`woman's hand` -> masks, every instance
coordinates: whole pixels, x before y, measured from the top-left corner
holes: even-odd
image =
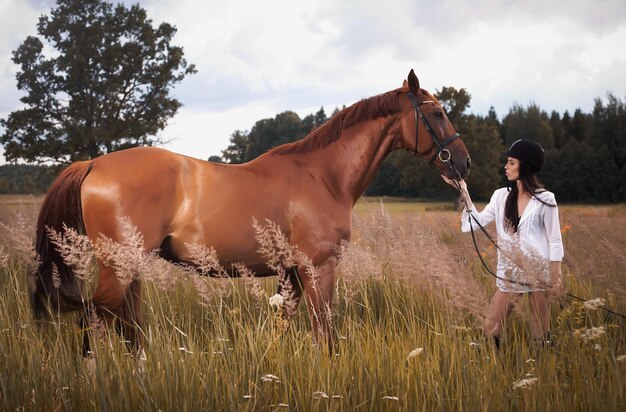
[[[466,182],[462,179],[455,181],[452,180],[443,175],[441,175],[444,181],[452,186],[456,189],[460,191],[461,196],[461,200],[465,205],[465,206],[469,211],[473,206],[472,202],[468,191]]]
[[[460,192],[467,191],[467,186],[466,182],[462,179],[457,181],[452,180],[443,175],[441,175],[444,181],[456,189],[462,191]]]

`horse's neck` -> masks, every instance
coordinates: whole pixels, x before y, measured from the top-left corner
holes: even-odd
[[[391,116],[359,123],[343,131],[341,137],[334,143],[325,148],[322,156],[326,159],[327,173],[332,173],[332,181],[336,182],[336,189],[343,196],[355,203],[371,182],[386,156],[393,150],[394,134],[393,125],[395,120]]]

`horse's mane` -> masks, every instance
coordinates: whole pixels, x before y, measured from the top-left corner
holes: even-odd
[[[339,139],[341,131],[365,120],[369,120],[390,115],[400,111],[399,90],[395,90],[383,94],[363,99],[349,107],[342,110],[333,116],[325,123],[314,130],[302,139],[295,142],[284,144],[272,149],[267,153],[275,155],[304,153],[325,147]]]

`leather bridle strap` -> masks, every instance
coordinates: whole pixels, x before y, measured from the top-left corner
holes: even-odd
[[[438,138],[426,117],[419,107],[422,104],[429,102],[433,102],[432,100],[428,100],[418,103],[416,96],[412,91],[408,93],[415,111],[416,126],[415,145],[415,156],[420,156],[417,151],[418,147],[419,126],[418,119],[421,120],[424,126],[429,133],[436,148],[435,152],[429,161],[430,163],[434,162],[437,157],[444,163],[451,161],[451,155],[449,151],[446,147],[448,145],[460,136],[459,132],[441,142]],[[443,153],[446,156],[442,156]]]

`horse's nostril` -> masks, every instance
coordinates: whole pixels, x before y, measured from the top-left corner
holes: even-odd
[[[468,156],[467,161],[467,169],[469,170],[471,166],[471,160]]]

